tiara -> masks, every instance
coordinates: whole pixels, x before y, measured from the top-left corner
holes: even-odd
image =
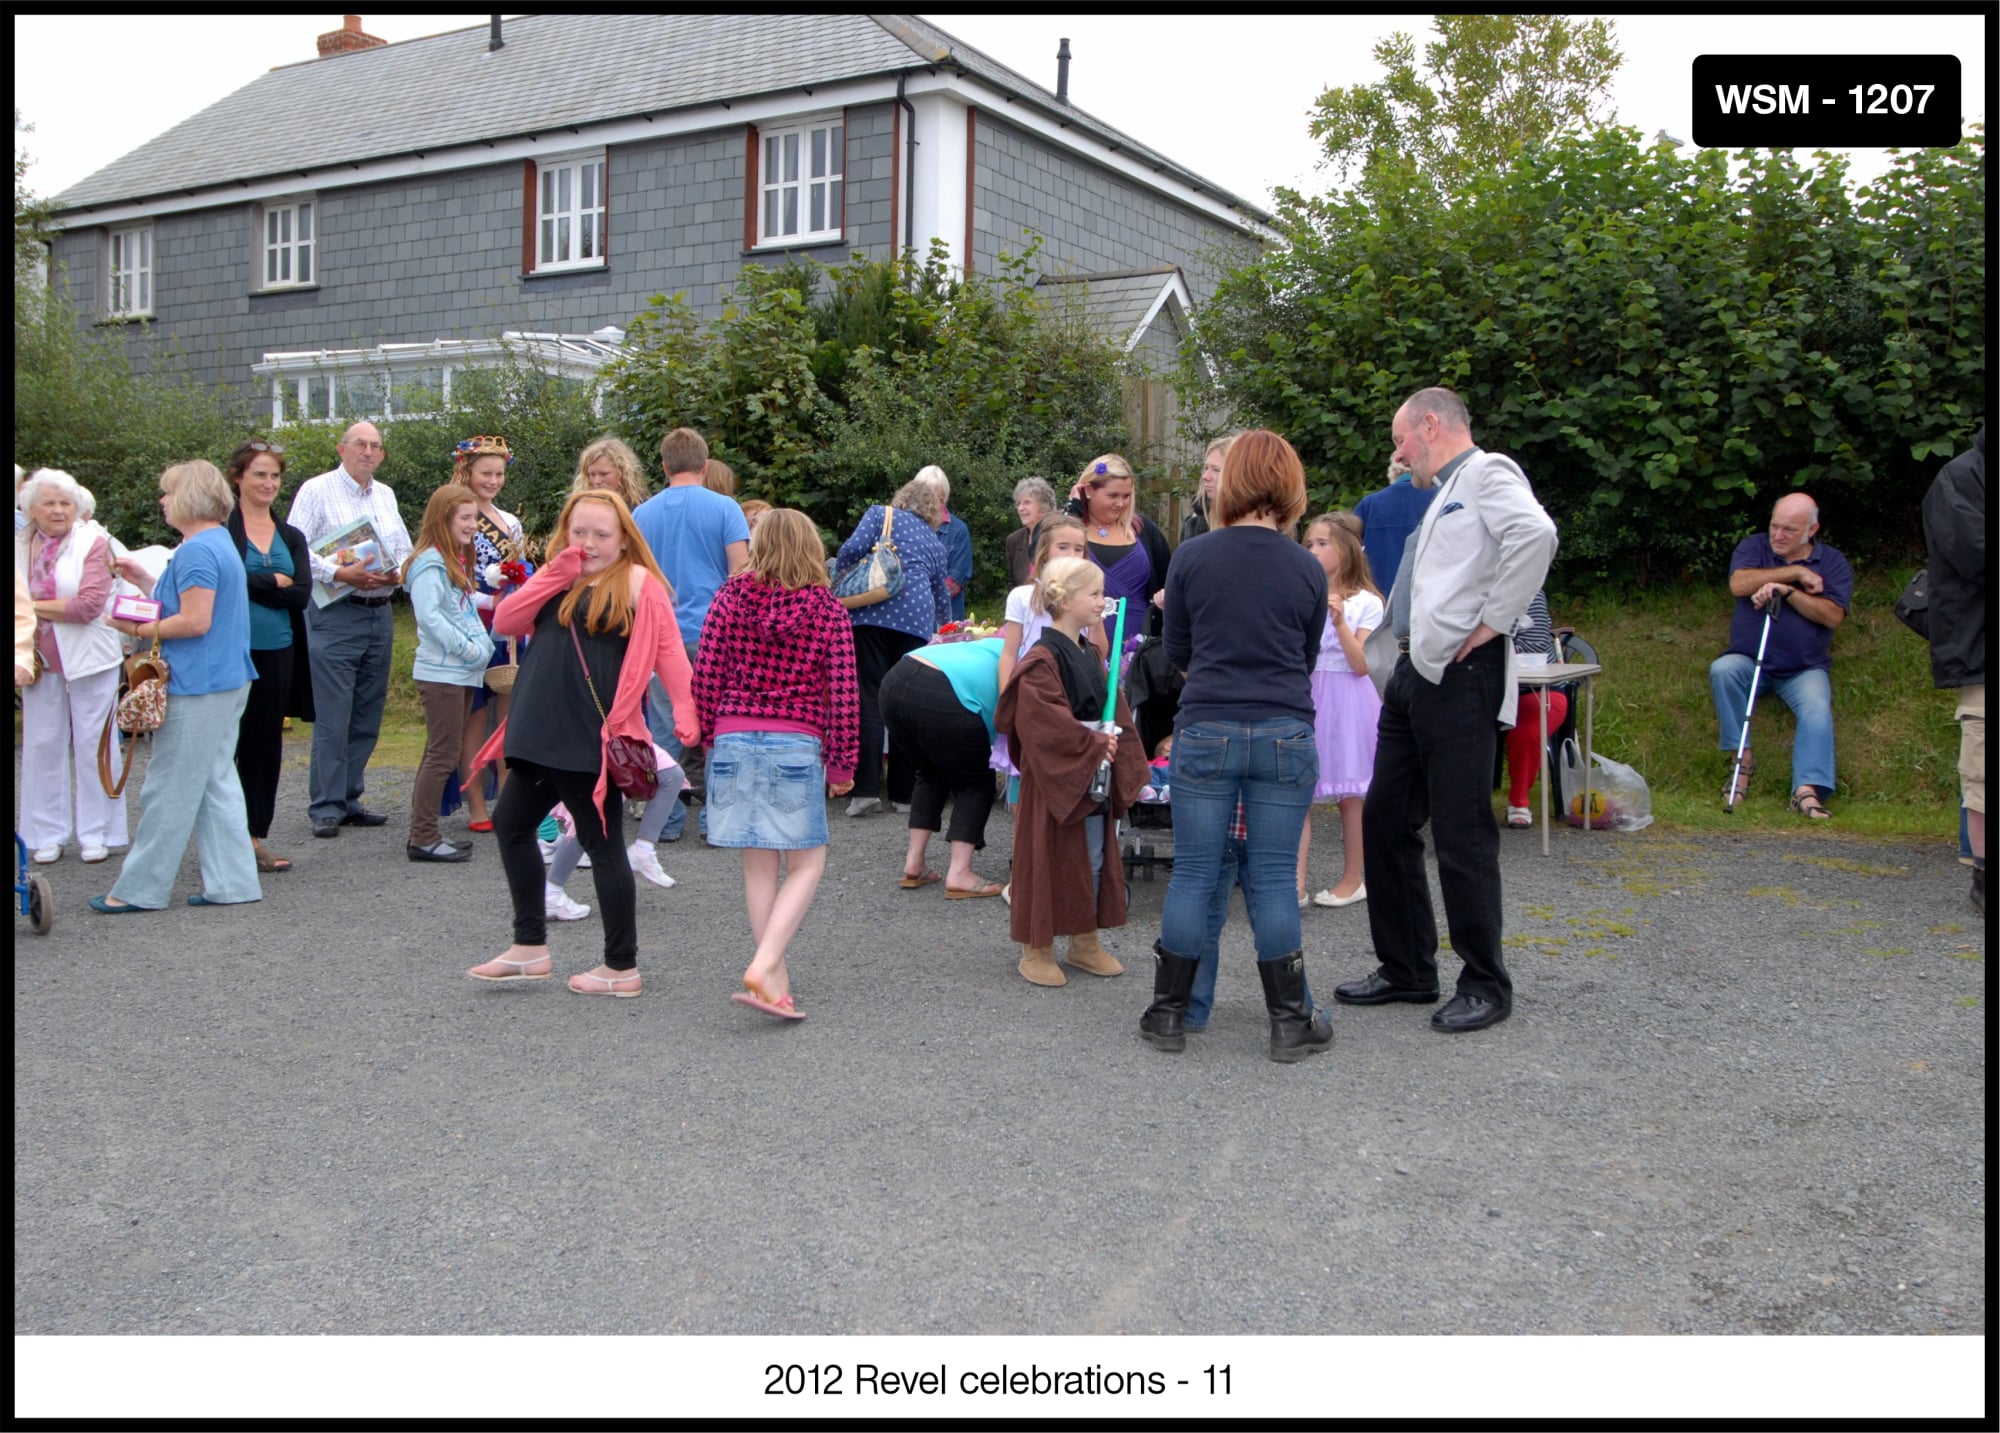
[[[455,445],[454,452],[458,460],[479,456],[496,455],[505,457],[510,466],[514,459],[512,452],[505,438],[501,436],[478,435],[461,441]]]

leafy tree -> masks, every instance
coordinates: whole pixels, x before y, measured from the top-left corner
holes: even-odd
[[[1937,457],[1961,449],[1983,402],[1986,309],[1984,134],[1977,127],[1960,147],[1901,154],[1885,179],[1850,195],[1843,162],[1825,156],[1803,165],[1784,151],[1702,152],[1689,159],[1622,128],[1562,137],[1462,186],[1451,204],[1392,223],[1365,193],[1287,208],[1290,244],[1226,278],[1204,312],[1201,335],[1238,421],[1274,427],[1300,448],[1320,503],[1347,503],[1379,484],[1393,410],[1416,387],[1447,383],[1467,398],[1481,442],[1517,456],[1562,529],[1562,564],[1570,579],[1708,571],[1784,490],[1808,486],[1821,501],[1828,537],[1852,552],[1903,545]],[[1189,365],[1183,391],[1210,392],[1205,370]]]
[[[1559,15],[1438,15],[1433,22],[1439,38],[1426,44],[1420,71],[1413,37],[1400,31],[1377,43],[1373,55],[1388,73],[1374,84],[1328,89],[1315,103],[1309,128],[1345,181],[1358,167],[1363,190],[1379,197],[1412,189],[1429,196],[1454,193],[1477,171],[1504,169],[1518,149],[1542,145],[1561,133],[1610,119],[1610,82],[1622,59],[1610,20],[1574,21]]]
[[[843,536],[869,504],[883,501],[922,466],[936,462],[953,480],[952,510],[972,528],[978,572],[1001,571],[1002,545],[1012,525],[1011,485],[1026,472],[1072,472],[1093,454],[1124,444],[1121,352],[1072,313],[1050,305],[1026,284],[1033,256],[1004,257],[995,276],[954,274],[941,251],[920,262],[911,255],[877,263],[857,254],[841,269],[798,265],[746,269],[722,315],[704,324],[679,296],[657,296],[627,330],[627,351],[608,377],[608,409],[637,446],[682,423],[705,432],[715,453],[738,470],[739,492],[808,511],[830,536]]]

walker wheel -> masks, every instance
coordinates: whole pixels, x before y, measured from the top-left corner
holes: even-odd
[[[52,891],[46,879],[38,874],[29,877],[29,890],[28,913],[32,930],[38,935],[46,934],[52,929],[54,921],[54,907]]]

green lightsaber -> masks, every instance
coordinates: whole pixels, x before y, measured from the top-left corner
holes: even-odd
[[[1108,724],[1114,721],[1122,638],[1127,598],[1120,597],[1117,602],[1113,641],[1110,648],[1110,664],[1108,688],[1103,721]]]

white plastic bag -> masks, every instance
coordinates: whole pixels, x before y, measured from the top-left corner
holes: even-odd
[[[1559,786],[1564,818],[1570,826],[1625,831],[1641,830],[1652,823],[1649,787],[1636,769],[1593,751],[1589,817],[1584,814],[1584,784],[1582,763],[1575,739],[1564,740],[1559,754]]]

